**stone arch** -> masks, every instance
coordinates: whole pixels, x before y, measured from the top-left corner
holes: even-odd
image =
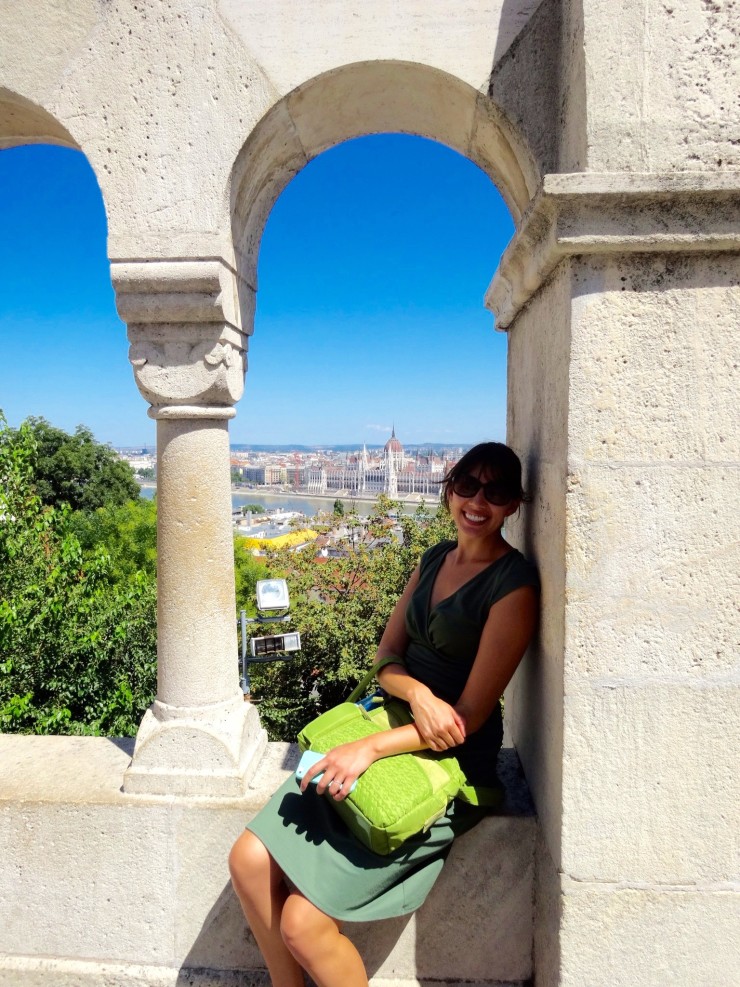
[[[25,97],[4,88],[0,88],[0,149],[29,144],[46,144],[59,145],[80,150],[79,144],[69,132],[49,111]]]
[[[397,132],[430,138],[451,147],[477,164],[496,184],[518,225],[542,179],[535,161],[521,136],[490,98],[454,76],[424,64],[396,61],[375,61],[350,64],[317,76],[290,92],[264,116],[246,141],[235,162],[231,180],[232,231],[238,275],[243,330],[251,332],[259,244],[268,214],[284,187],[312,159],[330,147],[349,139],[382,132]]]
[[[109,223],[109,204],[104,184],[101,180],[101,173],[94,162],[92,148],[83,146],[63,123],[56,116],[43,106],[29,98],[7,88],[0,87],[0,150],[29,145],[47,145],[58,146],[78,151],[83,154],[94,176],[103,204],[107,223]]]

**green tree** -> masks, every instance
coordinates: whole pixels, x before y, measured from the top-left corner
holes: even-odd
[[[234,555],[236,590],[237,614],[243,608],[252,617],[256,612],[256,603],[255,599],[256,583],[259,579],[267,578],[268,572],[264,562],[252,555],[251,551],[245,544],[247,539],[235,535],[234,542]]]
[[[333,506],[333,514],[337,517],[343,517],[345,513],[345,509],[343,504],[340,499],[335,499]]]
[[[0,663],[0,730],[8,732],[124,735],[134,733],[145,710],[153,698],[156,675],[156,593],[153,580],[142,570],[124,583],[117,582],[111,556],[99,545],[86,553],[72,528],[70,506],[45,505],[35,490],[33,472],[39,454],[33,424],[25,423],[17,430],[9,430],[0,417]]]
[[[138,500],[129,500],[120,505],[107,505],[92,512],[76,512],[70,516],[70,525],[85,552],[92,552],[98,547],[103,547],[111,559],[112,572],[116,581],[127,581],[136,577],[137,573],[142,572],[152,580],[156,577],[157,545],[156,524],[157,510],[156,499],[149,500],[142,498]]]
[[[44,505],[58,506],[66,502],[72,510],[92,511],[107,505],[121,505],[130,500],[137,500],[140,496],[139,488],[129,464],[119,459],[111,447],[97,442],[88,427],[79,425],[72,435],[53,426],[42,417],[30,417],[25,424],[25,429],[33,436],[34,447],[32,468],[36,493]],[[10,441],[24,442],[18,430],[6,429]]]
[[[261,718],[272,739],[293,740],[299,729],[312,717],[343,700],[373,658],[392,608],[426,548],[446,537],[454,537],[454,527],[444,508],[429,512],[422,506],[412,517],[398,516],[398,505],[381,496],[363,529],[363,538],[357,545],[349,538],[343,543],[344,553],[340,558],[318,559],[312,546],[296,553],[281,549],[270,554],[268,562],[271,575],[287,577],[291,596],[291,623],[288,628],[300,630],[303,649],[288,660],[252,666],[250,670],[254,698],[259,707]]]

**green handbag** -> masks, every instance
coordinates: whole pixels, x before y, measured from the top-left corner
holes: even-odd
[[[465,777],[455,756],[447,752],[421,751],[394,755],[376,761],[358,778],[356,788],[343,800],[330,802],[359,841],[376,853],[386,855],[399,848],[409,837],[426,830],[444,814],[450,801],[458,795],[475,804],[482,803],[478,792],[466,784]],[[346,701],[322,714],[305,726],[297,737],[300,749],[326,753],[335,747],[382,731],[414,722],[408,704],[398,699],[378,699],[368,710],[355,702],[363,696],[376,673],[385,665],[399,660],[391,657],[382,661],[369,670]]]

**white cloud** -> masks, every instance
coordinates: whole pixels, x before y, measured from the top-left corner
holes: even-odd
[[[368,424],[364,427],[369,430],[384,432],[390,432],[392,427],[393,426],[388,425],[374,424]]]

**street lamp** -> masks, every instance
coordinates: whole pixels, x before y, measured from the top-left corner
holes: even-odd
[[[245,699],[249,699],[251,695],[251,686],[248,671],[249,663],[289,659],[292,653],[301,649],[301,641],[299,632],[283,633],[250,638],[249,658],[247,654],[247,643],[246,624],[251,623],[267,624],[274,623],[283,623],[290,620],[290,601],[286,579],[265,579],[256,581],[256,590],[258,617],[248,618],[245,610],[241,610],[239,621],[241,636],[241,686]]]

